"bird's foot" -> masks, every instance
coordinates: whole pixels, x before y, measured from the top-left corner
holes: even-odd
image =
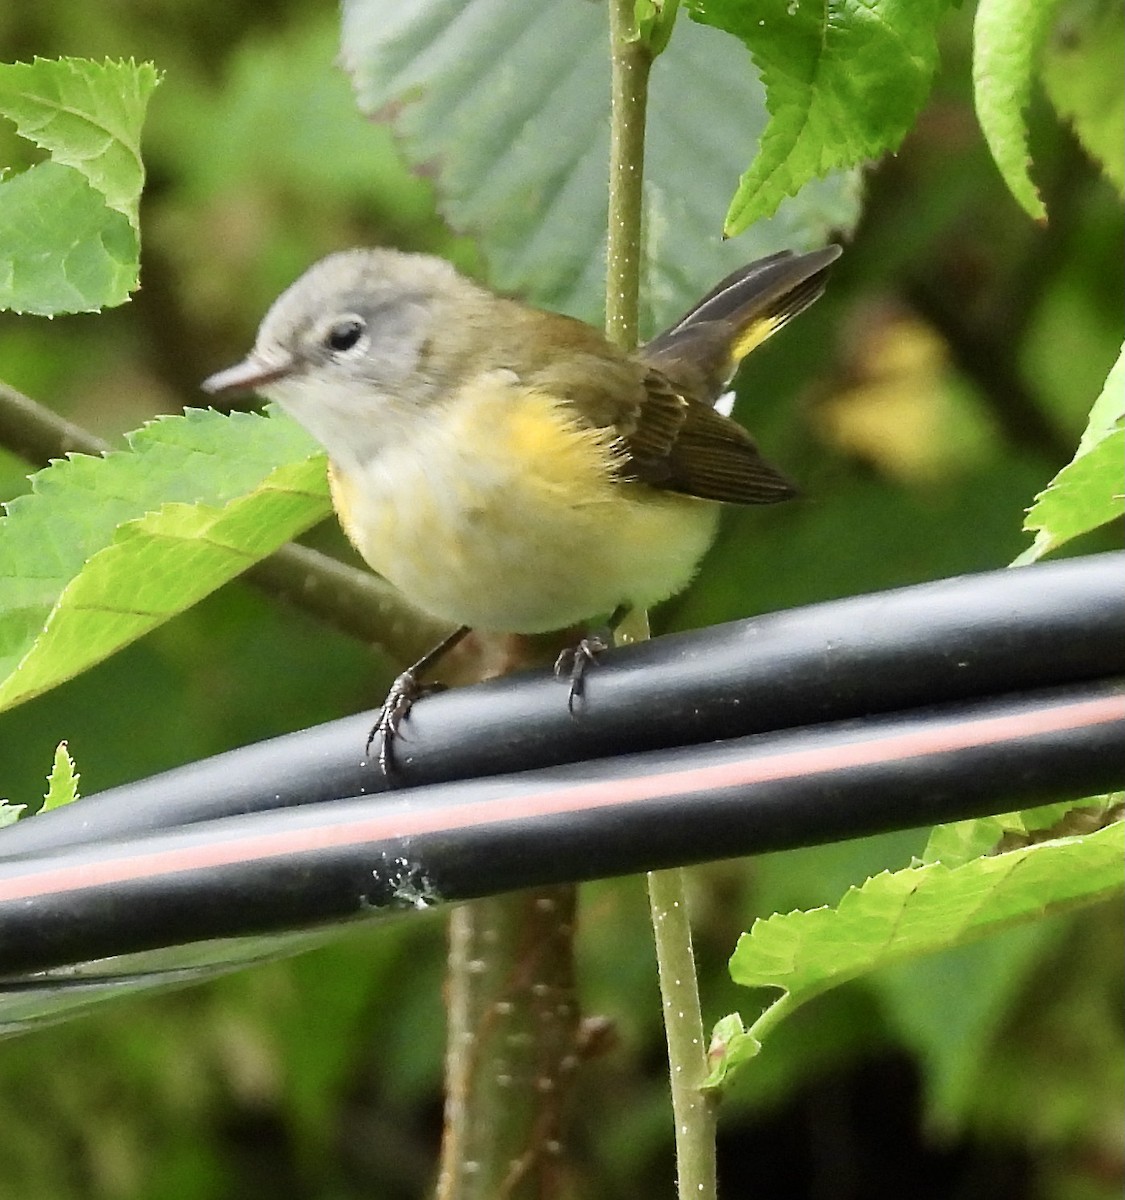
[[[598,665],[598,656],[610,648],[610,641],[608,637],[598,633],[594,633],[582,638],[575,646],[564,649],[559,655],[554,666],[554,672],[557,678],[569,680],[568,710],[573,714],[576,702],[584,694],[586,674],[590,667]]]
[[[390,777],[395,769],[393,750],[394,743],[402,734],[400,728],[416,702],[428,695],[445,690],[445,685],[438,683],[422,684],[414,667],[400,674],[394,681],[381,707],[379,714],[367,740],[365,751],[369,756],[373,746],[377,745],[377,762],[384,775]]]

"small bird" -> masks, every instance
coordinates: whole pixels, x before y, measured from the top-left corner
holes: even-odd
[[[747,430],[713,407],[746,354],[819,298],[839,246],[807,253],[779,252],[731,273],[673,325],[633,353],[620,350],[589,324],[495,294],[463,276],[440,258],[385,249],[358,249],[331,255],[312,266],[268,310],[249,356],[201,384],[211,394],[253,390],[273,401],[307,428],[328,451],[330,494],[340,522],[363,559],[419,609],[458,628],[395,681],[372,732],[385,772],[398,725],[424,689],[419,678],[470,629],[513,634],[540,634],[610,617],[610,630],[633,607],[650,607],[684,589],[714,538],[721,504],[772,504],[794,496],[794,485],[764,459]],[[581,688],[582,671],[606,642],[591,636],[559,660],[559,671],[571,677],[571,704]]]

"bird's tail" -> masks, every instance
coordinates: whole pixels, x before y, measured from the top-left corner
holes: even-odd
[[[641,357],[674,378],[677,366],[689,364],[705,376],[714,395],[725,386],[744,357],[794,317],[811,305],[823,292],[831,264],[841,255],[841,248],[834,245],[801,255],[786,250],[749,264],[726,277],[684,315],[640,350]]]

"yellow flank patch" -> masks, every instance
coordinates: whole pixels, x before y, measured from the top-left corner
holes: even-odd
[[[455,411],[460,430],[459,443],[467,449],[480,442],[480,458],[502,461],[528,482],[535,481],[559,503],[572,505],[608,501],[617,471],[616,431],[611,428],[585,428],[566,402],[545,392],[519,391],[517,384],[498,384],[488,381],[471,401],[463,393]]]
[[[341,525],[351,541],[359,548],[359,540],[353,531],[358,499],[356,481],[341,471],[330,461],[328,467],[328,481],[332,503]]]

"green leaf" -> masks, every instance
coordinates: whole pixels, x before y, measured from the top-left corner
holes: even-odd
[[[159,77],[151,64],[96,62],[81,59],[37,60],[32,63],[0,64],[0,113],[14,122],[19,133],[50,154],[51,161],[36,164],[18,176],[0,181],[0,204],[5,216],[0,232],[0,308],[39,315],[95,310],[123,302],[137,285],[139,255],[138,206],[145,175],[138,145],[145,108]]]
[[[1076,456],[1086,453],[1108,436],[1125,420],[1125,344],[1108,375],[1102,390],[1090,411],[1086,428],[1080,441]]]
[[[935,826],[930,835],[921,860],[923,865],[940,863],[947,867],[961,866],[996,849],[1005,835],[1015,828],[1022,829],[1018,812],[985,817]]]
[[[634,15],[639,35],[648,46],[654,56],[663,53],[669,43],[674,27],[680,0],[635,0]]]
[[[18,804],[12,804],[6,800],[0,799],[0,828],[13,824],[20,819],[26,810],[27,806]]]
[[[410,163],[425,169],[437,189],[440,210],[455,230],[478,237],[493,285],[592,321],[602,312],[607,195],[609,83],[605,10],[599,3],[513,5],[506,0],[476,0],[452,6],[443,0],[345,0],[342,54],[364,113],[391,119]],[[668,322],[725,274],[750,259],[786,247],[809,248],[854,225],[859,211],[859,173],[840,173],[816,183],[735,244],[719,236],[731,184],[767,120],[763,90],[739,44],[692,22],[680,22],[652,74],[645,185],[647,327]]]
[[[960,1121],[972,1104],[974,1094],[982,1087],[1001,1032],[1011,1022],[1012,1005],[1019,995],[1026,995],[1034,971],[1061,940],[1073,940],[1075,919],[1067,917],[1021,925],[992,937],[879,972],[871,981],[883,1010],[903,1041],[925,1066],[927,1108],[944,1123]],[[939,826],[932,833],[924,855],[926,862],[938,859],[947,867],[960,865],[981,853],[1009,850],[1033,842],[1091,833],[1121,816],[1122,794],[1114,794],[1046,805],[1021,812]],[[947,1001],[951,991],[959,998],[954,1006]]]
[[[89,312],[124,302],[137,284],[139,245],[136,234],[125,217],[109,208],[76,170],[44,162],[0,185],[0,208],[5,216],[0,228],[0,308],[26,314],[48,316],[72,312]]]
[[[757,1056],[761,1049],[761,1043],[748,1032],[740,1015],[735,1012],[722,1018],[714,1025],[708,1051],[708,1061],[713,1069],[701,1086],[709,1091],[719,1088],[726,1082],[729,1075],[744,1063]]]
[[[1001,854],[976,858],[952,869],[938,862],[875,876],[859,888],[851,888],[836,907],[781,914],[757,922],[739,941],[730,964],[732,978],[744,987],[780,988],[783,993],[744,1034],[763,1042],[770,1029],[801,1004],[832,987],[875,969],[967,942],[993,932],[1042,917],[1046,913],[1107,898],[1122,889],[1121,857],[1125,847],[1125,823],[1118,821],[1094,833],[1023,846]]]
[[[939,862],[948,867],[960,866],[981,855],[1007,848],[1004,842],[1033,840],[1039,834],[1038,840],[1045,840],[1044,831],[1054,837],[1084,832],[1106,823],[1107,817],[1121,806],[1121,794],[1114,793],[1105,796],[1045,805],[1030,810],[989,816],[935,826],[931,833],[921,859],[923,864]],[[1086,828],[1076,827],[1085,822]]]
[[[1125,41],[1125,8],[1119,0],[1070,0],[1062,9],[1044,49],[1041,79],[1058,114],[1071,123],[1085,150],[1098,162],[1119,192],[1125,192],[1125,89],[1122,85],[1122,46]]]
[[[68,751],[67,742],[61,741],[56,748],[52,769],[48,777],[48,789],[40,812],[44,812],[67,805],[78,799],[78,782],[80,777],[75,768],[75,764]]]
[[[1118,427],[1092,449],[1077,457],[1059,472],[1046,489],[1038,495],[1024,522],[1024,528],[1035,532],[1034,557],[1038,558],[1077,536],[1090,531],[1125,514],[1125,428]]]
[[[1074,459],[1058,473],[1045,490],[1038,494],[1024,521],[1024,529],[1035,533],[1035,542],[1016,559],[1014,565],[1024,565],[1037,560],[1071,539],[1121,516],[1125,508],[1125,352],[1123,347],[1090,414],[1089,420]]]
[[[853,0],[832,6],[819,0],[690,0],[693,18],[731,33],[747,46],[765,84],[770,120],[761,137],[759,153],[741,180],[726,217],[725,230],[731,236],[774,212],[783,199],[832,169],[856,166],[900,144],[926,99],[938,58],[935,27],[948,6],[948,0]]]
[[[97,62],[74,58],[51,60],[36,58],[33,63],[0,64],[0,111],[14,122],[20,135],[47,151],[54,162],[77,169],[104,199],[107,206],[125,216],[134,229],[139,228],[138,205],[145,177],[140,150],[140,135],[148,101],[160,78],[152,63]]]
[[[1029,175],[1028,131],[1023,114],[1030,97],[1034,70],[1057,0],[980,0],[975,18],[973,74],[977,115],[986,141],[999,170],[1013,195],[1029,215],[1038,221],[1046,221],[1046,209]]]
[[[32,477],[33,492],[11,502],[0,526],[0,558],[6,573],[0,580],[0,708],[21,702],[80,672],[192,604],[326,515],[329,509],[322,456],[301,428],[286,418],[190,410],[181,417],[160,418],[130,436],[130,450],[95,458],[73,454]]]

